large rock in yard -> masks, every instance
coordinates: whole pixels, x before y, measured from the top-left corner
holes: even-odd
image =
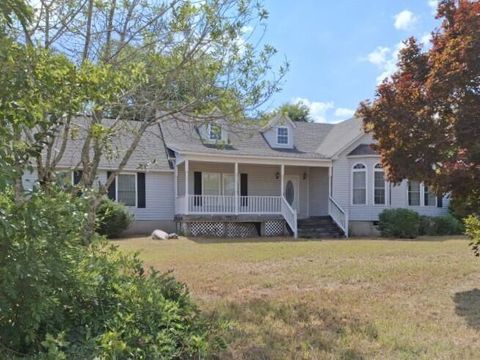
[[[158,229],[156,230],[154,230],[151,235],[152,239],[159,240],[165,240],[169,239],[169,235],[168,233]]]

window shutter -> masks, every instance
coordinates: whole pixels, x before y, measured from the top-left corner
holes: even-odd
[[[438,196],[437,199],[437,206],[438,208],[442,208],[443,206],[443,196]]]
[[[138,172],[137,175],[137,204],[138,208],[146,208],[146,174],[143,172]]]
[[[76,185],[80,183],[83,174],[82,170],[75,170],[73,174],[73,185]]]
[[[202,173],[200,172],[194,172],[194,195],[202,195]],[[201,206],[201,197],[194,196],[194,206]]]
[[[248,196],[248,174],[244,173],[243,173],[241,174],[240,175],[240,196],[244,197]],[[248,206],[248,200],[247,198],[243,198],[241,201],[241,206]]]
[[[115,201],[116,199],[116,180],[115,178],[109,187],[108,190],[108,198]],[[107,179],[111,176],[112,172],[107,172]]]

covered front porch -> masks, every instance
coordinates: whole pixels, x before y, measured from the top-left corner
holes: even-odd
[[[324,161],[295,161],[295,166],[291,162],[265,163],[230,161],[194,160],[185,158],[177,160],[175,166],[175,212],[177,221],[212,221],[249,222],[265,221],[283,219],[293,235],[297,237],[297,220],[312,217],[328,216],[330,212],[330,162]]]

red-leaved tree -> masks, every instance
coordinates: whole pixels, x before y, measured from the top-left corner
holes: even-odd
[[[408,39],[399,55],[397,72],[378,86],[374,100],[362,102],[357,113],[363,117],[366,131],[372,133],[390,181],[397,182],[407,178],[426,182],[439,193],[451,192],[454,198],[467,205],[468,211],[477,213],[480,209],[480,1],[444,0],[439,3],[437,17],[442,20],[440,28],[432,33],[431,47],[426,51],[414,38]]]

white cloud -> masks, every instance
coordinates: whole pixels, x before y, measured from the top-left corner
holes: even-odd
[[[418,20],[418,17],[412,12],[408,10],[404,10],[394,16],[395,19],[394,24],[395,28],[399,30],[411,30],[415,24]]]
[[[316,122],[327,122],[327,112],[335,107],[333,101],[324,102],[320,102],[312,101],[306,98],[302,98],[298,97],[298,98],[293,99],[293,103],[297,103],[301,102],[309,108],[312,119]]]
[[[337,117],[344,118],[350,118],[355,114],[355,110],[347,108],[337,108],[335,111],[334,115]]]
[[[376,49],[367,55],[367,60],[371,63],[378,66],[383,64],[386,62],[388,54],[390,53],[390,49],[387,47],[377,47]]]
[[[432,40],[432,35],[431,33],[427,33],[420,37],[420,42],[423,44],[424,48],[429,48],[431,45],[430,41]]]
[[[432,9],[432,13],[435,14],[436,14],[436,9],[437,11],[438,4],[440,0],[428,0],[428,4],[431,9]]]
[[[381,82],[386,78],[392,75],[397,69],[397,63],[398,57],[400,50],[405,46],[402,41],[393,48],[385,47],[378,47],[369,54],[367,56],[365,59],[379,68],[381,72],[377,78],[377,83]]]

